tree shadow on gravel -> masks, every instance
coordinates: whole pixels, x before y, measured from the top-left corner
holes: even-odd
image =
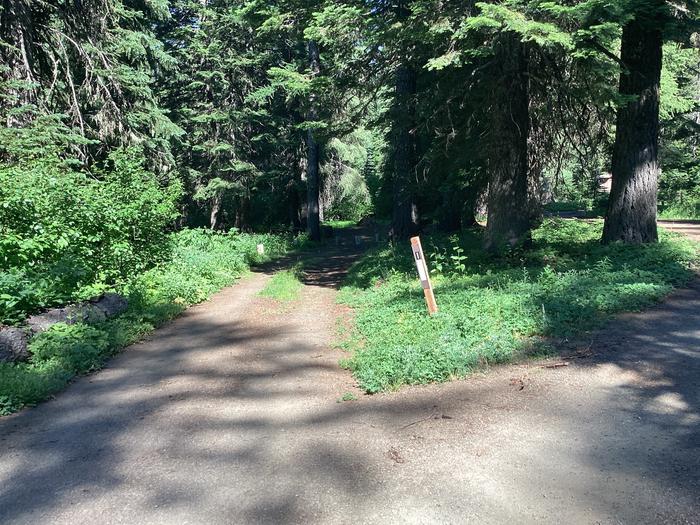
[[[54,400],[0,420],[0,480],[0,523],[29,523],[50,522],[56,508],[96,498],[125,486],[142,486],[144,494],[121,495],[135,500],[111,503],[134,507],[134,516],[138,516],[140,504],[147,513],[158,507],[202,506],[210,496],[199,481],[186,482],[193,470],[206,477],[208,472],[218,472],[208,480],[212,490],[240,490],[241,479],[257,485],[263,482],[259,475],[279,476],[291,482],[290,476],[310,476],[301,458],[298,464],[275,465],[269,458],[276,452],[266,438],[274,442],[285,429],[311,430],[301,423],[285,423],[264,410],[264,406],[278,401],[315,396],[305,383],[289,388],[289,380],[336,369],[335,365],[312,358],[313,348],[297,345],[268,345],[269,340],[279,340],[291,330],[283,322],[264,330],[251,330],[237,323],[215,323],[184,317],[154,333],[151,338],[110,361],[102,372],[78,379]],[[294,496],[283,494],[287,486],[281,488],[276,507],[257,497],[252,511],[242,497],[232,499],[230,511],[241,519],[244,514],[259,521],[282,512],[277,518],[293,516],[292,507],[278,504]],[[309,467],[326,478],[353,480],[344,451],[326,447],[323,460]],[[206,359],[206,353],[220,352],[235,345],[246,345],[247,353],[231,357],[236,362],[218,363]],[[248,404],[262,409],[237,412],[236,407]],[[160,465],[171,465],[173,472],[162,472]],[[239,478],[236,472],[249,470]]]
[[[479,521],[528,520],[543,505],[555,516],[612,516],[622,522],[694,521],[699,490],[700,292],[696,283],[690,291],[677,293],[669,303],[638,316],[629,316],[570,345],[573,353],[583,344],[594,355],[573,360],[570,367],[543,371],[538,390],[514,388],[509,369],[495,369],[491,375],[337,403],[341,391],[351,387],[338,381],[337,359],[304,337],[305,329],[281,318],[254,328],[238,321],[190,312],[110,361],[103,372],[79,379],[54,400],[0,420],[0,523],[109,522],[291,523],[341,521],[460,521],[467,516]],[[575,386],[553,380],[571,367],[588,374],[610,372],[627,378],[604,391],[571,393]]]
[[[562,344],[562,351],[573,357],[577,366],[585,368],[592,374],[595,370],[606,369],[624,378],[611,407],[624,415],[627,422],[636,423],[645,430],[633,436],[625,443],[619,443],[619,436],[599,436],[601,450],[619,448],[616,462],[635,474],[663,479],[666,484],[693,490],[700,500],[700,280],[695,279],[686,289],[678,290],[664,302],[641,313],[625,314],[610,320],[603,328]],[[610,460],[607,452],[603,452],[595,459],[604,464]]]

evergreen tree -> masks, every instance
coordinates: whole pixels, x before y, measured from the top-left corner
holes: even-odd
[[[315,135],[313,128],[309,127],[307,131],[307,227],[310,239],[316,241],[321,241],[321,232],[320,225],[322,210],[320,203],[320,146]],[[320,74],[320,56],[317,43],[313,40],[308,40],[309,69],[312,79]],[[312,90],[309,95],[308,122],[314,122],[318,121],[317,95]]]
[[[319,240],[323,215],[370,213],[370,199],[377,213],[391,219],[394,237],[405,238],[431,223],[448,233],[475,225],[475,212],[486,196],[488,218],[483,245],[490,250],[526,244],[543,202],[566,192],[580,199],[598,197],[598,175],[612,165],[613,187],[605,228],[604,241],[646,242],[655,240],[656,184],[662,165],[661,193],[665,203],[681,199],[700,200],[700,187],[693,178],[698,166],[697,54],[690,42],[698,17],[697,1],[627,0],[618,3],[511,0],[491,2],[324,0],[179,0],[141,4],[123,0],[102,0],[88,4],[9,2],[0,9],[0,162],[8,166],[52,159],[99,177],[110,171],[114,152],[126,147],[165,187],[180,178],[184,186],[180,224],[221,229],[287,226]]]
[[[168,17],[167,4],[158,1],[134,5],[117,0],[106,0],[92,3],[57,3],[15,2],[5,3],[0,11],[0,82],[3,92],[0,102],[0,116],[5,124],[3,154],[12,156],[7,146],[13,140],[53,141],[66,156],[75,157],[86,163],[105,159],[112,148],[119,146],[138,146],[148,158],[151,167],[164,174],[172,165],[168,141],[181,132],[167,117],[153,90],[155,76],[168,73],[174,64],[152,32],[153,23]],[[70,136],[78,135],[79,139],[63,141],[61,134],[52,133],[56,126],[68,128]]]
[[[513,247],[527,243],[531,225],[528,207],[528,145],[530,125],[529,111],[528,68],[527,48],[521,41],[519,35],[513,32],[506,32],[499,35],[494,42],[493,76],[496,81],[493,92],[492,125],[489,135],[489,159],[488,168],[491,173],[488,194],[488,217],[484,245],[487,250],[496,250],[505,245]]]
[[[404,239],[418,232],[418,211],[415,199],[416,157],[416,103],[417,75],[411,54],[412,44],[410,37],[410,28],[406,27],[410,14],[409,1],[401,0],[394,7],[394,17],[400,31],[395,35],[398,61],[395,71],[394,105],[392,109],[393,119],[393,190],[392,234],[395,239]]]
[[[658,148],[660,88],[663,42],[662,27],[666,8],[664,0],[659,0],[650,5],[645,5],[632,14],[633,18],[623,26],[621,54],[622,69],[620,81],[620,94],[631,97],[618,111],[615,143],[612,160],[612,188],[603,235],[603,242],[621,241],[629,243],[657,242],[657,185],[659,169]]]
[[[659,160],[658,155],[660,88],[662,69],[663,41],[678,32],[687,33],[684,27],[679,27],[677,15],[686,23],[686,13],[697,14],[698,5],[691,1],[685,6],[671,5],[663,0],[640,0],[626,3],[623,7],[625,17],[621,40],[621,57],[620,94],[626,98],[618,111],[615,143],[612,160],[612,189],[603,232],[603,243],[619,241],[635,244],[654,242],[658,239],[656,219],[657,215],[657,191],[659,172]],[[679,14],[673,12],[681,7],[685,8]]]

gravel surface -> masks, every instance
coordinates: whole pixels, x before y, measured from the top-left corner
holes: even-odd
[[[700,523],[700,283],[677,293],[664,304],[644,313],[626,315],[606,329],[569,344],[570,358],[496,368],[463,381],[403,389],[397,393],[363,396],[348,373],[336,365],[343,352],[333,348],[337,325],[351,313],[335,303],[334,285],[348,261],[339,252],[313,267],[300,301],[282,305],[256,295],[270,276],[260,272],[225,290],[110,361],[106,370],[78,380],[52,401],[0,420],[0,524],[450,523]],[[358,401],[338,402],[344,392],[354,392]],[[333,279],[322,279],[327,265]]]
[[[700,221],[694,220],[682,221],[660,220],[658,225],[672,231],[683,234],[696,241],[700,241]]]

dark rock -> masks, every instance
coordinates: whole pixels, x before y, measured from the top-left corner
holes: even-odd
[[[55,308],[28,318],[25,323],[34,334],[45,331],[55,324],[60,323],[71,324],[80,323],[95,324],[120,314],[128,308],[128,299],[116,293],[108,293],[90,301],[60,308]]]
[[[29,359],[28,344],[29,338],[27,332],[21,328],[11,327],[0,327],[0,362],[16,362],[25,361]]]
[[[73,324],[81,322],[82,323],[94,324],[106,320],[106,316],[103,310],[92,304],[88,303],[80,303],[82,304],[73,305],[62,308],[57,308],[29,317],[26,322],[32,332],[37,333],[45,331],[53,325],[58,323]]]
[[[64,309],[52,309],[43,313],[31,316],[26,321],[26,323],[32,332],[37,333],[45,331],[54,324],[61,322],[67,322],[67,315]]]
[[[128,307],[128,300],[124,297],[116,293],[107,293],[100,297],[90,301],[96,307],[102,311],[107,318],[112,318],[126,311]]]

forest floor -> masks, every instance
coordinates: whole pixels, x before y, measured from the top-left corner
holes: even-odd
[[[271,266],[212,297],[111,360],[103,371],[79,379],[53,400],[0,420],[0,522],[4,524],[159,523],[507,523],[700,523],[700,282],[696,281],[660,305],[642,313],[626,314],[580,341],[570,341],[559,358],[504,366],[451,383],[405,388],[392,394],[362,395],[349,372],[337,366],[344,353],[333,347],[340,327],[351,318],[351,310],[336,303],[336,286],[360,250],[351,242],[319,252],[306,266],[307,278],[298,300],[281,303],[259,296],[275,268]]]

